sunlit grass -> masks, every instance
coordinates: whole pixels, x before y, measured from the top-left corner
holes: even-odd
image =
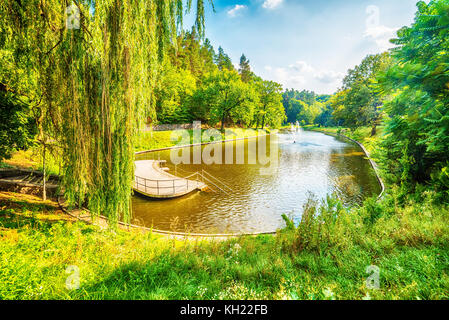
[[[193,138],[193,130],[188,130],[190,137],[190,141],[181,141],[181,136],[176,133],[176,131],[145,131],[140,133],[136,140],[136,145],[135,147],[136,151],[145,151],[149,150],[167,148],[172,147],[178,145],[186,145],[194,143]],[[232,130],[232,136],[227,136],[223,133],[221,134],[222,140],[235,139],[239,139],[257,136],[259,133],[255,130],[248,130],[237,128],[234,129],[230,128],[227,130]],[[203,134],[205,130],[203,128],[202,132]],[[210,142],[202,140],[202,142]]]
[[[150,233],[106,230],[69,219],[51,202],[41,203],[37,198],[2,192],[0,199],[0,299],[247,299],[388,299],[449,299],[449,210],[434,203],[432,193],[424,201],[416,203],[412,200],[405,206],[399,205],[395,196],[388,196],[380,203],[373,201],[362,208],[349,211],[340,207],[334,202],[321,207],[309,206],[308,221],[280,232],[277,236],[247,237],[225,241],[183,241],[160,237]],[[366,268],[369,264],[380,267],[380,288],[376,290],[366,288]],[[65,271],[72,264],[80,269],[80,289],[68,291],[65,282],[69,274]],[[45,217],[59,217],[57,221]]]
[[[370,127],[361,127],[354,129],[356,130],[351,130],[347,128],[337,127],[325,127],[311,126],[307,126],[303,128],[307,129],[305,130],[318,131],[333,134],[342,134],[363,144],[367,151],[371,153],[375,151],[378,146],[379,141],[379,137],[381,137],[383,133],[383,126],[378,126],[376,131],[376,135],[371,136],[371,132],[372,128]]]
[[[13,153],[11,158],[3,160],[4,161],[0,163],[0,167],[8,168],[16,168],[37,170],[41,171],[43,170],[42,153],[42,149],[35,147],[25,150],[19,150]],[[47,174],[59,174],[59,170],[60,160],[58,155],[54,153],[48,152],[46,154],[46,170]]]

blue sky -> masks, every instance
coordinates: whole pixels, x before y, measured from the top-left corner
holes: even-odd
[[[395,35],[395,31],[401,27],[413,23],[417,0],[236,0],[215,0],[215,14],[209,6],[206,13],[206,34],[216,49],[221,45],[236,65],[242,53],[248,57],[254,72],[265,79],[277,81],[287,88],[314,90],[318,93],[333,93],[341,84],[341,80],[348,70],[358,64],[368,54],[379,53],[391,47],[388,40]],[[190,15],[186,20],[186,27],[192,24],[193,19]]]

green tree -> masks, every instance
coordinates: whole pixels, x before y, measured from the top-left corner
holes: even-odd
[[[260,123],[262,130],[267,124],[275,127],[281,125],[285,118],[285,113],[282,102],[282,85],[272,81],[262,80],[256,81],[256,86],[259,97],[260,102],[257,106],[255,115],[256,119],[256,128],[258,128]]]
[[[237,72],[225,69],[220,72],[215,72],[209,75],[204,79],[203,86],[198,89],[194,95],[194,101],[203,107],[204,112],[200,117],[205,118],[212,124],[221,123],[221,130],[224,130],[225,122],[241,123],[247,125],[252,121],[255,106],[258,102],[258,97],[254,89],[251,85],[244,83]]]
[[[69,204],[86,203],[94,215],[105,214],[113,224],[120,218],[130,219],[130,200],[134,175],[134,144],[137,131],[145,116],[155,117],[154,90],[157,71],[169,48],[176,40],[176,34],[184,13],[183,0],[112,1],[74,1],[71,8],[79,13],[79,28],[68,28],[70,11],[65,10],[69,2],[58,0],[39,1],[35,0],[3,0],[0,5],[0,41],[2,49],[12,52],[18,70],[24,70],[22,77],[27,77],[30,84],[25,95],[34,98],[29,102],[39,110],[39,138],[42,142],[44,150],[49,140],[56,139],[63,151],[63,185]],[[204,0],[197,0],[197,16],[195,26],[200,36],[204,35]],[[6,87],[15,88],[16,83],[8,82]],[[193,1],[188,1],[188,10]]]
[[[333,111],[332,116],[334,120],[338,126],[342,126],[345,123],[351,121],[350,119],[345,118],[352,115],[345,109],[345,106],[346,96],[349,90],[340,90],[329,99],[329,104]]]
[[[7,92],[4,86],[0,85],[0,118],[4,120],[0,122],[0,161],[6,158],[9,159],[14,151],[20,149],[24,150],[30,147],[33,143],[36,132],[36,128],[34,120],[30,114],[29,106],[24,102],[15,97],[13,93]]]
[[[161,123],[187,123],[193,120],[190,108],[190,99],[196,89],[196,79],[189,70],[179,69],[171,65],[167,62],[162,69],[162,73],[158,82],[156,89],[156,102],[157,120]]]
[[[0,120],[0,155],[0,161],[6,158],[10,158],[13,152],[18,149],[25,149],[33,144],[37,129],[30,102],[37,99],[36,92],[30,92],[30,88],[34,88],[36,77],[28,68],[28,62],[24,59],[19,59],[20,55],[15,54],[14,50],[8,43],[6,28],[0,30]],[[1,23],[0,28],[4,28]]]
[[[409,180],[412,184],[433,182],[434,186],[449,195],[449,182],[447,175],[447,170],[449,162],[449,18],[449,3],[444,0],[435,0],[428,3],[421,1],[417,4],[418,8],[414,23],[409,27],[402,28],[397,34],[398,38],[392,41],[399,46],[393,53],[394,62],[391,67],[379,76],[379,81],[384,94],[389,97],[385,104],[385,110],[390,118],[386,122],[386,134],[382,145],[384,158],[385,171],[392,173],[390,177],[397,183],[398,176]]]
[[[241,55],[239,66],[239,70],[238,70],[243,82],[247,83],[251,80],[252,76],[252,72],[250,66],[250,62],[246,57],[244,54]]]
[[[229,70],[233,70],[235,69],[233,65],[232,61],[229,56],[225,53],[222,47],[220,46],[218,50],[218,53],[215,58],[215,62],[218,67],[221,71],[225,69]]]
[[[327,127],[336,126],[337,124],[334,119],[332,115],[333,114],[333,110],[330,104],[326,103],[320,114],[315,118],[315,125]]]
[[[314,124],[316,119],[321,112],[324,107],[324,104],[320,102],[316,101],[315,100],[312,104],[308,105],[309,104],[304,104],[304,107],[297,116],[298,122],[299,120],[301,124],[306,125]]]
[[[354,129],[361,126],[372,126],[372,135],[376,135],[376,129],[381,119],[381,111],[383,97],[379,93],[375,85],[376,77],[391,64],[391,58],[389,52],[375,55],[368,55],[361,63],[353,69],[349,70],[347,75],[343,81],[343,88],[339,91],[345,91],[343,104],[339,106],[338,111],[334,114],[339,116],[336,121],[342,120],[345,126]]]
[[[169,56],[171,64],[179,69],[188,70],[196,79],[197,83],[201,81],[201,79],[206,73],[211,72],[217,68],[214,62],[215,57],[215,53],[214,49],[210,43],[209,39],[205,39],[202,44],[195,27],[191,31],[187,31],[178,36],[175,45],[170,47],[168,56]]]
[[[308,124],[313,124],[316,118],[322,111],[325,104],[321,101],[325,101],[330,98],[325,95],[318,95],[312,91],[302,90],[304,91],[297,91],[292,89],[290,90],[286,90],[283,94],[283,103],[288,123],[294,123],[299,120],[303,125]]]

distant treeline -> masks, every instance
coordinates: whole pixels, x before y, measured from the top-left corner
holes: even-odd
[[[332,95],[319,95],[311,91],[303,90],[301,92],[293,89],[287,90],[283,93],[283,103],[286,115],[286,123],[294,123],[297,121],[302,125],[306,125],[319,123],[323,125],[333,125],[331,117],[331,113],[327,103],[331,96]]]
[[[392,65],[393,61],[389,52],[375,55],[368,55],[361,63],[353,69],[349,70],[343,81],[342,87],[334,95],[321,95],[306,90],[299,92],[293,89],[285,91],[283,95],[283,102],[287,118],[287,122],[292,123],[298,121],[303,125],[309,125],[313,124],[323,126],[343,126],[353,129],[364,126],[372,126],[375,135],[377,125],[380,123],[382,117],[381,108],[383,104],[381,90],[376,85],[377,77],[385,70]]]

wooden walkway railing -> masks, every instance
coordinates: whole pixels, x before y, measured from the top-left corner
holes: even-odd
[[[184,178],[164,179],[151,179],[135,176],[134,187],[137,191],[141,191],[148,195],[167,196],[176,196],[182,194],[187,193],[204,186],[204,183],[197,178],[198,173],[196,173]],[[196,177],[196,179],[192,178]]]

